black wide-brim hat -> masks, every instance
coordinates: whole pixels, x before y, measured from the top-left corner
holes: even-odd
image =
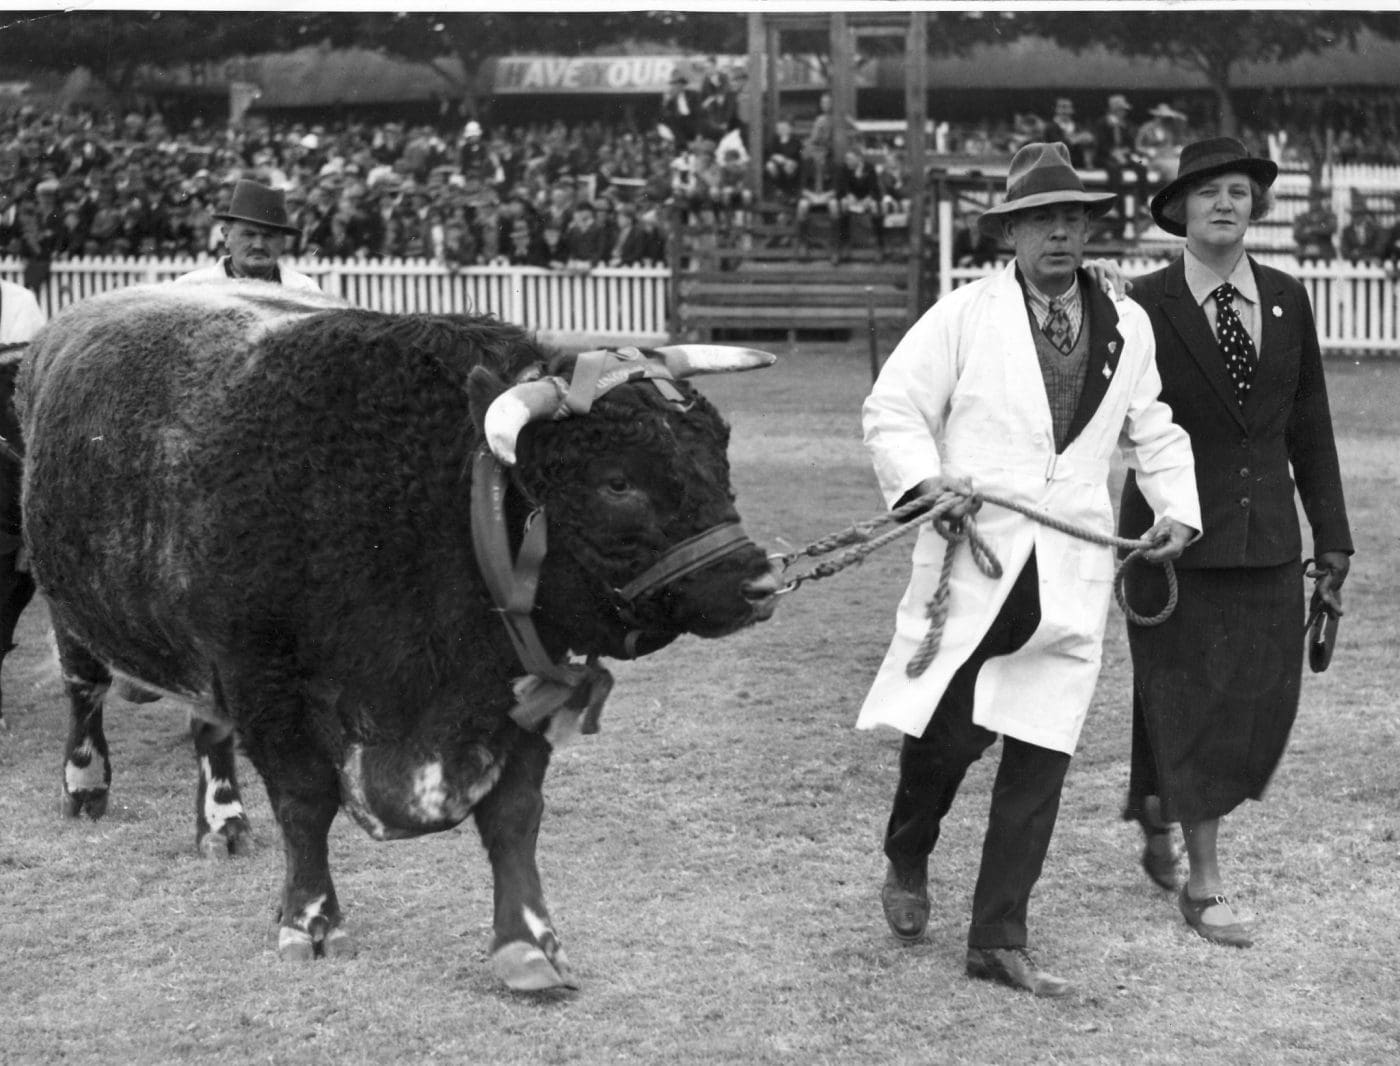
[[[214,214],[214,218],[223,221],[243,221],[292,234],[300,234],[300,228],[291,224],[286,207],[286,198],[284,192],[248,179],[239,179],[234,187],[229,205],[225,211]]]
[[[1082,180],[1071,164],[1067,147],[1062,142],[1035,142],[1024,145],[1013,157],[1008,171],[1006,197],[1003,202],[987,209],[978,219],[979,230],[985,237],[998,238],[1002,236],[1002,224],[1007,216],[1029,209],[1056,203],[1081,203],[1091,215],[1105,213],[1116,199],[1113,193],[1093,193],[1086,191]]]
[[[1150,205],[1152,217],[1161,229],[1176,236],[1186,236],[1185,225],[1166,216],[1163,211],[1175,198],[1193,185],[1207,178],[1224,173],[1240,172],[1256,180],[1265,188],[1271,187],[1278,174],[1278,166],[1269,159],[1250,156],[1243,143],[1233,137],[1216,137],[1188,144],[1182,149],[1176,178],[1152,197]]]

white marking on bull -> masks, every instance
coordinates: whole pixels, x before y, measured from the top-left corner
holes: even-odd
[[[494,760],[468,788],[466,793],[467,807],[461,814],[463,818],[496,784],[503,768],[503,760]]]
[[[309,930],[313,922],[323,917],[323,909],[327,899],[327,894],[322,894],[306,903],[294,920],[297,928]]]
[[[217,797],[220,791],[232,791],[231,782],[213,775],[211,763],[208,757],[201,757],[199,761],[202,775],[206,785],[203,809],[204,816],[211,832],[219,833],[227,823],[244,817],[244,809],[240,801],[236,799],[230,802],[220,802]]]
[[[105,790],[107,786],[104,779],[105,773],[101,760],[97,757],[90,738],[85,737],[81,743],[71,754],[65,765],[65,788],[70,795],[82,792]],[[86,765],[81,764],[85,758]]]
[[[546,919],[534,911],[527,905],[522,905],[522,916],[525,924],[536,941],[544,941],[547,936],[552,937],[555,933]]]
[[[545,732],[545,738],[552,747],[557,750],[572,739],[579,733],[583,712],[561,709],[550,716]]]
[[[442,762],[438,761],[421,766],[414,772],[411,788],[412,813],[421,820],[435,822],[443,820],[447,812],[448,790],[444,779]]]

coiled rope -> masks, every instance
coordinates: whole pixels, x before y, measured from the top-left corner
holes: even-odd
[[[784,572],[801,558],[825,556],[846,547],[842,553],[790,578],[779,593],[791,592],[805,582],[827,578],[863,561],[874,552],[929,523],[947,542],[937,588],[925,609],[931,626],[906,668],[908,677],[920,676],[938,652],[948,611],[951,573],[957,546],[965,541],[980,572],[995,580],[1002,576],[1003,566],[977,528],[974,516],[983,504],[990,504],[1011,510],[1047,527],[1094,544],[1128,550],[1115,572],[1113,583],[1115,599],[1130,623],[1147,627],[1159,625],[1171,615],[1178,601],[1177,580],[1170,561],[1163,562],[1168,586],[1167,604],[1156,615],[1142,616],[1128,604],[1123,584],[1127,565],[1157,545],[1157,541],[1123,538],[1068,523],[1014,500],[988,493],[941,489],[909,501],[883,515],[854,524],[794,552],[772,556]],[[949,515],[955,508],[965,512],[959,516]],[[880,533],[884,526],[895,527]],[[905,521],[917,515],[918,521]]]

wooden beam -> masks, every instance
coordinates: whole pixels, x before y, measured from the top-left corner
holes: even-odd
[[[924,311],[927,297],[921,290],[923,275],[922,264],[927,197],[927,82],[928,76],[927,13],[915,10],[909,16],[906,56],[906,106],[907,192],[910,202],[908,226],[909,246],[909,310],[908,321],[911,326]],[[940,243],[951,240],[951,233],[939,233]]]

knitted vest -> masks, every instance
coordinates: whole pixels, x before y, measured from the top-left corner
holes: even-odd
[[[1031,330],[1051,412],[1056,452],[1061,452],[1065,446],[1068,429],[1079,403],[1085,378],[1089,348],[1089,318],[1087,309],[1075,344],[1068,354],[1062,353],[1036,325],[1033,313],[1031,317]]]

